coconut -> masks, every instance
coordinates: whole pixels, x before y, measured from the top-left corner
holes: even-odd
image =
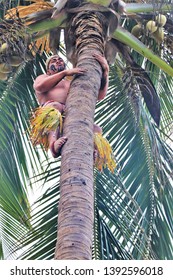
[[[162,27],[160,27],[155,31],[157,32],[152,33],[153,38],[159,43],[159,44],[163,42],[164,38],[164,31]]]
[[[139,38],[141,36],[142,30],[141,25],[138,24],[136,25],[132,28],[131,32],[135,37]]]
[[[21,57],[16,56],[12,56],[9,58],[9,62],[11,66],[18,67],[23,61]]]
[[[11,71],[11,66],[5,63],[0,63],[0,72],[5,73],[10,73]]]
[[[7,43],[3,43],[0,48],[0,53],[4,53],[7,49],[8,48],[8,44]]]
[[[0,72],[0,80],[4,81],[8,78],[8,74],[6,73],[4,73]]]
[[[167,19],[165,15],[161,14],[160,13],[157,17],[156,15],[156,21],[158,25],[158,26],[163,27],[166,23]]]
[[[151,31],[150,32],[150,33],[154,33],[157,29],[156,22],[151,20],[147,22],[146,26],[147,30]]]

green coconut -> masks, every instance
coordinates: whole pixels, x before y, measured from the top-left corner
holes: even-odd
[[[132,28],[131,32],[135,37],[139,38],[141,36],[142,30],[141,25],[138,24],[136,25]]]
[[[0,80],[4,81],[8,78],[8,74],[6,73],[4,73],[0,72]]]
[[[5,73],[10,73],[11,71],[11,66],[8,64],[4,63],[0,63],[0,72]]]
[[[7,43],[3,43],[0,48],[0,53],[4,53],[7,49],[8,48],[8,44]]]
[[[150,21],[147,22],[146,27],[149,32],[152,33],[156,32],[157,28],[158,28],[155,21],[150,20]]]
[[[163,42],[164,38],[164,31],[162,27],[160,27],[156,30],[157,31],[152,34],[153,37],[159,44]]]
[[[16,56],[12,56],[9,58],[9,62],[11,66],[18,67],[23,61],[21,57]]]
[[[162,14],[158,14],[160,15],[156,16],[156,21],[158,25],[158,26],[162,27],[166,24],[167,20],[166,16]]]

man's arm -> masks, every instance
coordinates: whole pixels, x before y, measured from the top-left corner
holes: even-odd
[[[35,91],[41,93],[47,92],[56,85],[66,76],[70,76],[76,74],[82,74],[86,71],[80,68],[74,68],[72,69],[64,70],[60,72],[56,73],[52,75],[50,75],[44,74],[37,77],[35,81],[33,86]]]
[[[101,84],[98,96],[98,100],[103,100],[106,95],[108,89],[109,81],[109,66],[105,57],[97,54],[93,54],[93,56],[100,64],[102,68],[103,72],[101,82]]]

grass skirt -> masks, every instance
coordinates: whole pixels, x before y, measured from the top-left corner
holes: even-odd
[[[99,133],[94,133],[94,146],[97,151],[95,161],[95,166],[98,170],[102,172],[104,170],[102,169],[108,167],[113,174],[115,167],[116,169],[116,164],[113,153],[112,149],[108,141]]]
[[[30,136],[32,143],[34,146],[40,144],[42,144],[46,150],[47,151],[49,147],[48,136],[49,132],[52,131],[56,131],[59,127],[60,131],[60,135],[62,132],[62,116],[60,112],[56,109],[53,107],[49,106],[41,107],[36,108],[32,115],[30,119]]]
[[[58,128],[61,135],[62,131],[62,116],[60,112],[56,109],[54,107],[48,106],[39,107],[35,109],[30,120],[30,137],[33,145],[35,146],[39,144],[43,145],[46,151],[47,151],[49,147],[48,136],[49,132],[52,131],[56,131]],[[104,168],[108,167],[113,174],[115,167],[116,169],[116,164],[113,153],[112,149],[108,141],[99,133],[94,133],[94,147],[97,151],[95,161],[95,166],[98,170],[102,172]]]

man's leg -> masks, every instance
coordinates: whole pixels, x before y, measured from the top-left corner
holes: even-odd
[[[67,137],[60,137],[60,130],[58,127],[56,131],[50,131],[48,136],[49,148],[51,152],[53,157],[56,158],[61,155],[61,149],[63,145],[64,145],[67,140]],[[44,105],[47,107],[52,107],[59,111],[61,114],[64,111],[65,107],[65,105],[60,103],[56,101],[54,103],[53,101],[48,104]]]
[[[94,133],[98,133],[102,134],[102,128],[98,125],[94,123],[93,127],[93,131]]]
[[[67,139],[67,137],[62,137],[58,138],[58,136],[59,132],[55,131],[51,131],[49,134],[48,138],[49,144],[49,148],[51,152],[53,157],[56,158],[61,155],[61,150],[62,146],[66,143]]]
[[[45,107],[52,107],[56,109],[61,113],[63,113],[65,109],[65,104],[60,103],[56,101],[51,101],[51,102],[47,104],[45,102]]]

